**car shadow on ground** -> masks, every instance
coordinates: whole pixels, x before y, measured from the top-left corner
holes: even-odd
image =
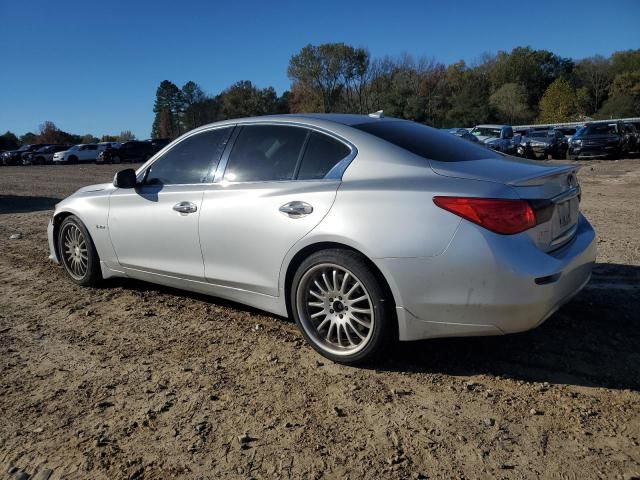
[[[527,332],[505,336],[440,339],[403,343],[376,369],[463,375],[488,374],[528,381],[570,384],[606,388],[640,390],[640,290],[640,266],[613,264],[597,264],[591,282],[582,292],[539,327]]]
[[[640,390],[640,322],[640,266],[613,264],[596,264],[592,279],[586,288],[539,327],[527,332],[505,336],[434,339],[401,343],[387,353],[383,359],[364,367],[380,371],[415,372],[467,376],[486,374],[519,380],[618,389]],[[230,301],[129,279],[115,279],[104,285],[144,292],[152,291],[186,297],[259,315],[272,317],[276,321],[291,321],[253,308]],[[274,351],[278,348],[274,337]]]
[[[48,210],[53,210],[56,203],[60,202],[60,198],[33,196],[6,195],[0,194],[0,214],[24,213]]]

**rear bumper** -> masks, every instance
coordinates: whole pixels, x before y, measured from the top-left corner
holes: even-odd
[[[596,255],[595,231],[581,214],[575,237],[559,250],[549,253],[540,252],[525,234],[506,236],[497,235],[464,221],[446,251],[438,257],[414,259],[380,259],[376,262],[391,284],[397,304],[400,340],[408,340],[452,336],[493,335],[519,332],[534,328],[539,325],[581,290],[589,280]]]

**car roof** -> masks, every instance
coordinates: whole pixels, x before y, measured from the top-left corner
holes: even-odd
[[[511,128],[511,126],[510,125],[492,124],[480,124],[482,125],[477,125],[473,128]]]

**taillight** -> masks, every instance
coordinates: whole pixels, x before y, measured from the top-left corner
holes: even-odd
[[[516,234],[536,226],[536,216],[530,204],[524,200],[496,199],[465,197],[436,196],[432,199],[436,205],[444,209],[496,233],[503,234]]]

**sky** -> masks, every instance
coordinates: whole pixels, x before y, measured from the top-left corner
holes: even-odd
[[[447,64],[460,60],[472,62],[484,54],[526,45],[576,59],[640,47],[640,0],[619,0],[609,3],[598,0],[540,0],[520,2],[496,0],[414,1],[303,1],[254,0],[234,1],[130,1],[0,0],[0,132],[10,130],[19,135],[36,129],[47,119],[69,133],[104,135],[131,129],[139,139],[150,137],[156,87],[165,78],[180,86],[192,79],[210,94],[216,94],[238,80],[250,80],[261,88],[273,86],[280,95],[291,86],[286,71],[290,57],[307,44],[341,42],[368,49],[373,58],[407,53],[417,57],[425,56]]]

